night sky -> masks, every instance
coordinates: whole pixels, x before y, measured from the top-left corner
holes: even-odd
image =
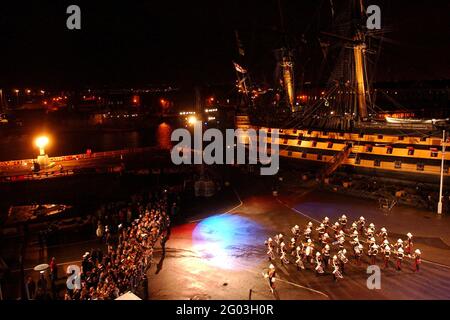
[[[2,2],[0,16],[1,56],[0,83],[1,87],[28,86],[62,87],[79,86],[137,86],[167,84],[229,84],[235,79],[231,61],[238,58],[234,30],[238,30],[246,52],[244,61],[258,81],[272,83],[275,64],[273,50],[287,41],[296,53],[296,64],[305,75],[305,80],[314,80],[322,58],[317,39],[321,30],[330,31],[331,12],[330,3],[334,4],[336,13],[343,8],[343,0],[280,0],[284,18],[284,27],[281,23],[278,7],[278,0],[176,1],[40,1],[26,2],[20,1]],[[382,26],[388,29],[377,66],[376,81],[439,79],[450,79],[450,2],[442,0],[424,1],[374,1],[369,4],[380,4],[382,12]],[[74,3],[81,7],[82,30],[67,30],[66,25],[66,7]]]

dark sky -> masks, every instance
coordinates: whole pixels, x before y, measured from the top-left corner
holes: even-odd
[[[327,29],[330,25],[331,16],[330,3],[334,4],[336,10],[346,7],[346,0],[281,0],[287,37],[283,37],[278,8],[278,0],[274,0],[144,1],[27,1],[2,1],[0,16],[0,55],[1,61],[0,86],[87,86],[91,85],[136,86],[161,83],[178,84],[230,83],[235,75],[230,61],[237,58],[234,30],[239,30],[246,52],[246,63],[259,81],[273,81],[274,50],[286,39],[297,52],[296,64],[305,70],[305,78],[313,78],[322,58],[317,50],[317,37],[319,30]],[[381,5],[382,13],[382,25],[391,31],[385,35],[390,41],[384,42],[376,73],[376,80],[450,79],[450,1],[438,0],[428,1],[384,0],[368,2]],[[81,7],[82,29],[74,31],[66,30],[66,7],[74,3]],[[303,33],[306,42],[301,42]]]

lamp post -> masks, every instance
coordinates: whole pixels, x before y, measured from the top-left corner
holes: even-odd
[[[445,155],[445,143],[446,141],[445,130],[443,130],[442,145],[442,153],[441,166],[440,181],[440,185],[439,200],[438,205],[437,212],[439,215],[442,214],[442,209],[443,203],[442,205],[443,191],[444,169]]]
[[[49,142],[49,138],[46,136],[41,136],[37,138],[36,137],[35,143],[36,145],[39,149],[39,154],[37,157],[37,162],[41,167],[45,167],[48,163],[48,156],[45,152],[45,148],[48,144]]]

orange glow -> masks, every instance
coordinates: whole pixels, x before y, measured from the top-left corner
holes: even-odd
[[[132,102],[135,106],[136,105],[140,104],[140,97],[138,95],[134,95],[133,97],[132,95]]]

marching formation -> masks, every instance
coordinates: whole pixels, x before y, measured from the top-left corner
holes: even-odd
[[[408,257],[413,259],[412,267],[414,272],[419,271],[421,260],[421,251],[413,247],[413,234],[407,233],[405,240],[399,239],[393,243],[389,241],[387,228],[381,227],[378,231],[373,223],[367,225],[363,216],[349,225],[347,215],[342,215],[333,225],[327,216],[315,227],[311,221],[303,228],[297,225],[291,228],[291,235],[285,235],[281,233],[269,238],[265,241],[268,259],[272,262],[266,275],[273,290],[275,279],[275,267],[273,263],[278,258],[283,265],[294,264],[300,272],[308,267],[319,275],[331,272],[335,281],[342,278],[345,271],[345,265],[349,262],[347,248],[351,251],[355,265],[361,265],[365,256],[369,265],[376,265],[380,258],[385,269],[389,267],[391,259],[395,261],[395,269],[401,272],[403,258]]]

